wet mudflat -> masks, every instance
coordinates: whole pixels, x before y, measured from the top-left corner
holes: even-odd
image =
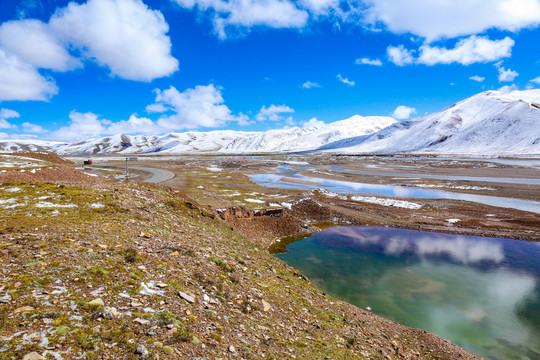
[[[363,308],[371,308],[374,313],[406,325],[435,333],[473,353],[491,359],[540,359],[540,245],[536,243],[511,240],[415,231],[380,227],[333,227],[287,246],[288,252],[277,256],[299,270],[319,287],[332,295]]]

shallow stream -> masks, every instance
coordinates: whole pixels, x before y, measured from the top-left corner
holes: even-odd
[[[531,212],[540,213],[540,203],[532,201],[510,198],[445,191],[390,185],[370,184],[308,177],[299,175],[300,171],[292,169],[288,166],[280,166],[276,168],[280,173],[274,174],[262,174],[250,175],[251,180],[259,185],[269,187],[289,189],[310,189],[323,188],[337,193],[360,194],[372,194],[389,196],[393,197],[410,198],[449,199],[470,201],[498,207],[512,208]],[[286,178],[297,180],[297,182],[286,181]]]

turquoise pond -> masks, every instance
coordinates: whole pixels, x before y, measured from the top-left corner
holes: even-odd
[[[408,326],[427,330],[453,342],[470,352],[488,359],[540,359],[540,243],[511,240],[415,231],[380,227],[351,227],[330,228],[288,246],[286,253],[277,256],[306,275],[320,288],[333,296],[363,308],[370,307],[372,312]]]

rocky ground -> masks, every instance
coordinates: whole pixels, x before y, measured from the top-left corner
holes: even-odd
[[[301,273],[268,254],[266,243],[246,238],[233,229],[235,218],[256,218],[253,208],[220,210],[215,205],[221,200],[188,177],[175,180],[191,184],[189,188],[116,182],[117,174],[106,171],[78,170],[67,164],[2,155],[0,169],[0,359],[148,359],[152,358],[193,359],[471,359],[475,358],[447,341],[424,331],[407,328],[335,299],[317,289]],[[308,204],[298,200],[289,212],[264,213],[260,218],[283,217],[307,231],[314,224],[307,224],[299,215]],[[216,202],[211,206],[204,206],[195,196]],[[286,225],[282,232],[290,232]]]

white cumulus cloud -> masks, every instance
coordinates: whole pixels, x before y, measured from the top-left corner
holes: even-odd
[[[529,81],[532,83],[534,83],[540,85],[540,76],[535,78]]]
[[[148,81],[174,73],[178,68],[178,62],[171,54],[171,41],[166,34],[169,28],[161,12],[149,9],[141,0],[90,0],[84,4],[71,3],[65,8],[58,10],[50,20],[50,27],[66,41],[83,52],[84,56],[93,59],[101,65],[109,68],[112,75],[131,80]]]
[[[47,132],[42,126],[35,124],[30,123],[28,122],[24,122],[22,125],[24,131],[32,133],[43,133]]]
[[[322,87],[321,85],[315,82],[307,81],[304,83],[303,83],[301,87],[304,88],[308,89],[318,87]]]
[[[325,122],[321,121],[316,118],[311,118],[310,120],[303,123],[302,127],[306,129],[318,128],[324,126],[325,124]]]
[[[338,80],[344,84],[348,85],[349,86],[355,86],[355,82],[344,77],[340,74],[339,74],[336,76]]]
[[[403,66],[413,64],[415,60],[413,55],[415,51],[406,49],[404,45],[400,45],[396,47],[394,46],[387,46],[387,55],[389,60],[393,63],[398,66]]]
[[[173,113],[169,115],[164,114],[157,122],[158,126],[164,129],[171,130],[192,129],[200,127],[217,127],[225,125],[228,122],[235,121],[242,125],[247,123],[248,119],[245,115],[241,114],[235,116],[225,104],[220,88],[212,84],[204,86],[200,86],[180,92],[173,86],[165,90],[156,90],[156,99],[154,104],[150,105],[147,109],[155,112],[157,110],[166,110]]]
[[[9,109],[2,108],[1,110],[0,108],[0,128],[3,129],[15,128],[15,126],[11,124],[7,121],[7,119],[14,118],[19,118],[20,114],[16,111]]]
[[[402,105],[401,105],[396,108],[392,114],[393,117],[401,120],[410,118],[411,116],[412,115],[416,113],[416,109],[414,107],[410,107]]]
[[[292,2],[287,0],[173,0],[182,7],[189,8],[197,7],[200,11],[209,13],[213,18],[214,29],[220,38],[227,38],[229,27],[249,29],[255,26],[264,26],[274,28],[302,28],[307,24],[308,18],[308,12],[300,9]]]
[[[8,54],[0,47],[0,101],[21,100],[21,101],[30,100],[47,100],[58,92],[55,82],[40,75],[36,68],[13,55]]]
[[[4,49],[22,60],[39,68],[50,69],[57,71],[67,71],[81,66],[80,61],[69,54],[66,48],[66,44],[61,41],[61,34],[55,34],[47,24],[35,19],[8,21],[0,25],[0,44]]]
[[[69,125],[62,127],[50,134],[51,139],[61,140],[62,141],[75,141],[97,136],[102,134],[106,131],[106,126],[112,123],[108,120],[99,118],[99,116],[91,112],[81,113],[73,110],[69,115],[70,121]]]
[[[517,72],[510,69],[505,69],[504,67],[500,66],[498,68],[498,78],[499,82],[512,82],[519,75]]]
[[[266,120],[275,121],[280,121],[287,120],[290,122],[293,118],[283,116],[282,114],[294,113],[295,110],[285,105],[279,105],[277,106],[273,104],[268,107],[262,106],[259,112],[256,116],[256,120],[261,121],[268,121]]]
[[[476,75],[469,77],[469,79],[480,83],[481,81],[482,83],[485,79],[485,77],[477,76],[479,75]]]
[[[494,28],[504,30],[516,31],[528,27],[537,26],[540,22],[540,0],[406,0],[366,0],[367,6],[364,21],[373,24],[383,24],[390,31],[396,33],[410,33],[423,37],[430,42],[442,38],[452,38],[481,33],[488,29]]]
[[[500,40],[491,40],[485,37],[471,36],[470,37],[460,40],[453,49],[449,49],[442,47],[433,47],[429,45],[422,45],[420,48],[420,55],[416,62],[428,65],[458,63],[464,65],[469,65],[475,63],[484,63],[496,61],[506,57],[510,57],[515,41],[507,37]]]
[[[382,66],[382,61],[378,59],[363,58],[359,58],[355,60],[355,64],[360,65],[367,65],[378,66]]]
[[[108,134],[154,134],[159,133],[164,130],[155,123],[155,122],[148,118],[143,117],[139,117],[135,114],[132,114],[129,119],[111,123],[104,131]]]
[[[515,41],[508,37],[500,40],[491,40],[486,37],[476,36],[474,35],[457,42],[453,48],[439,47],[426,44],[420,46],[418,50],[408,49],[403,45],[396,46],[389,46],[387,49],[387,54],[390,61],[399,66],[414,64],[422,64],[430,66],[438,64],[449,64],[456,63],[467,66],[476,63],[483,63],[494,62],[511,56]],[[415,57],[416,53],[420,55]]]

